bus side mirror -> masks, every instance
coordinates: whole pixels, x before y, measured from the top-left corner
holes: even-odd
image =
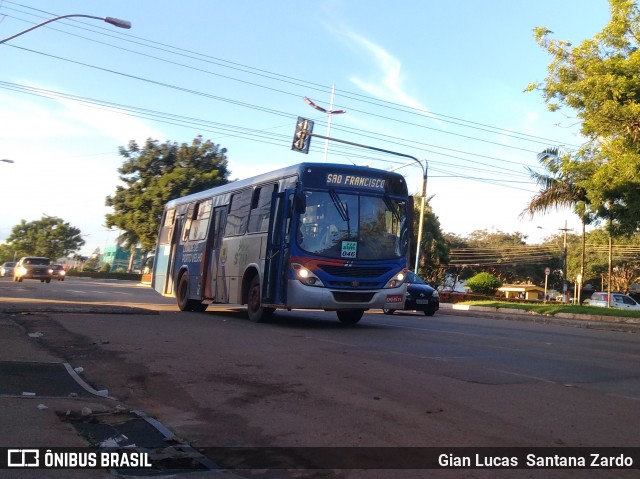
[[[295,203],[294,207],[297,214],[304,214],[306,210],[306,196],[303,192],[298,192],[295,196]]]

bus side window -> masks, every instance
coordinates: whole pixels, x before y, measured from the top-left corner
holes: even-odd
[[[211,213],[211,207],[212,201],[209,199],[197,204],[195,209],[194,216],[189,233],[189,241],[195,241],[202,240],[206,238],[209,226],[209,222]]]
[[[181,242],[187,241],[189,237],[190,232],[193,221],[197,214],[197,204],[191,203],[188,207],[184,225],[181,237]]]
[[[167,244],[171,243],[171,237],[176,215],[176,209],[171,209],[165,212],[164,222],[160,231],[158,243],[161,244]]]
[[[272,194],[278,191],[278,185],[275,183],[271,189],[267,186],[263,187],[257,187],[254,191],[252,199],[250,216],[247,231],[250,233],[261,232],[265,232],[268,230],[268,226],[270,214]]]
[[[225,230],[225,236],[243,235],[246,231],[251,203],[252,194],[252,190],[249,189],[232,195]]]

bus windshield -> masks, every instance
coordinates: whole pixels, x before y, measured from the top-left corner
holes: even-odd
[[[364,194],[338,193],[334,190],[322,191],[305,190],[306,210],[299,218],[298,245],[307,252],[330,258],[373,260],[398,258],[407,254],[407,239],[406,202],[397,200],[387,196],[373,196]]]

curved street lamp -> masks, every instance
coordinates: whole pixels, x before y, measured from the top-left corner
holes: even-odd
[[[130,29],[132,24],[128,21],[115,18],[111,17],[103,17],[80,14],[69,14],[56,17],[43,22],[25,30],[4,39],[0,40],[0,44],[4,43],[15,38],[47,24],[58,20],[67,18],[72,17],[81,17],[94,19],[101,20],[105,22],[113,25],[120,28]]]
[[[8,159],[0,159],[0,162],[13,163],[15,163],[14,160]]]
[[[326,136],[330,138],[331,124],[331,119],[333,115],[338,114],[343,114],[347,112],[344,110],[333,110],[334,87],[332,84],[332,88],[330,109],[328,110],[315,104],[312,100],[305,96],[303,100],[313,108],[319,111],[328,115],[327,127],[327,131]],[[328,155],[328,144],[329,140],[325,141],[324,161],[326,164]]]

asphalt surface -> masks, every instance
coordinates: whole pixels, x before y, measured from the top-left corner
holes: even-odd
[[[39,345],[37,335],[29,335],[15,319],[21,315],[80,313],[103,314],[158,314],[151,309],[116,305],[76,304],[40,301],[36,304],[25,300],[13,301],[2,297],[0,306],[0,447],[79,447],[96,446],[107,441],[116,441],[120,447],[135,445],[163,451],[165,461],[155,473],[166,472],[166,467],[177,467],[171,473],[173,477],[185,476],[190,478],[207,477],[238,477],[238,475],[215,469],[217,465],[198,456],[198,452],[174,436],[163,425],[110,396],[106,385],[94,386],[84,382],[80,365],[68,364]],[[506,320],[549,322],[570,326],[636,332],[640,332],[640,324],[623,318],[583,317],[552,318],[521,312],[495,310],[494,308],[469,308],[443,305],[439,314],[471,315]],[[61,470],[20,470],[18,475],[5,475],[6,471],[0,470],[0,477],[62,477],[66,478],[105,477],[139,475],[140,471],[123,469],[97,469],[91,470],[65,469]],[[185,461],[197,465],[188,472],[183,472]],[[177,446],[171,452],[164,451],[169,446]]]

